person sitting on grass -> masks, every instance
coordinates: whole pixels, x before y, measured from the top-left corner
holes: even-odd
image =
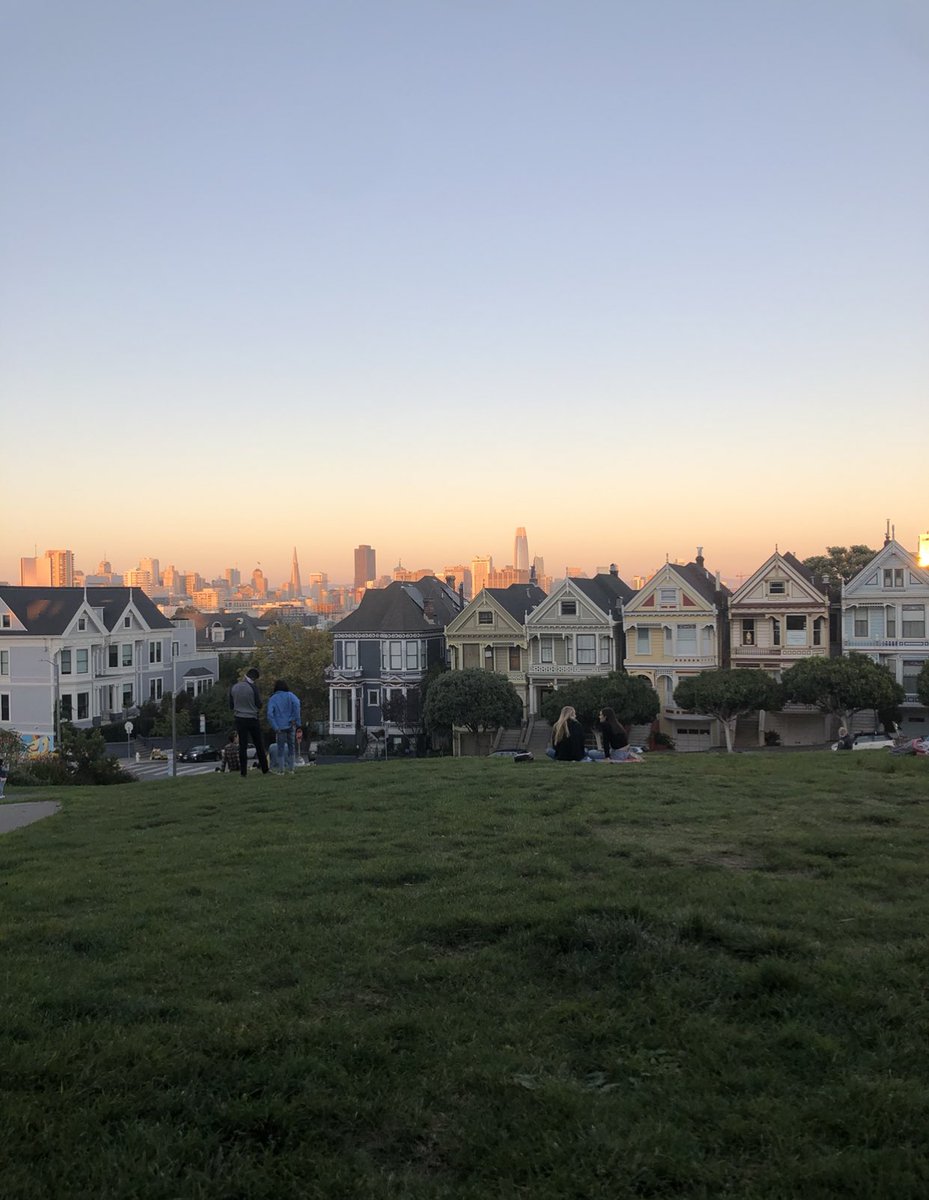
[[[585,746],[585,737],[583,728],[577,719],[575,709],[570,706],[564,706],[553,728],[551,745],[546,749],[546,755],[557,761],[595,761],[589,756]]]
[[[237,731],[233,730],[229,734],[228,740],[222,751],[221,766],[217,769],[221,772],[238,772],[240,769],[240,761],[238,737]]]
[[[627,734],[611,707],[605,707],[600,710],[598,728],[601,736],[605,761],[612,762],[641,762],[642,758],[629,747]]]

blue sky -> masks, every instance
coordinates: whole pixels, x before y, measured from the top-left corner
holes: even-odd
[[[929,347],[929,8],[918,2],[657,2],[517,0],[85,3],[0,2],[0,339],[5,424],[0,577],[17,580],[19,555],[66,544],[89,569],[105,551],[123,570],[146,554],[211,573],[233,563],[286,575],[294,541],[304,567],[348,577],[352,545],[375,544],[381,567],[438,565],[489,552],[508,562],[514,526],[522,524],[551,569],[617,560],[627,576],[705,544],[709,561],[730,574],[756,567],[777,543],[807,555],[829,543],[878,542],[887,516],[908,545],[929,523],[924,461]]]

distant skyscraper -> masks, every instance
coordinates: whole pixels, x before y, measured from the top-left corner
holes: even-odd
[[[472,574],[470,568],[463,564],[444,566],[441,577],[446,580],[450,577],[454,580],[453,585],[456,591],[461,586],[463,586],[465,599],[470,600],[473,594],[472,583]]]
[[[376,578],[376,551],[370,546],[362,543],[354,551],[354,589],[364,588],[366,583]]]
[[[268,585],[266,577],[260,567],[256,567],[252,573],[252,586],[257,596],[263,596],[267,595],[268,589]]]
[[[224,576],[231,588],[238,588],[241,584],[241,571],[237,568],[231,567],[227,567],[224,572]]]
[[[35,557],[22,557],[20,561],[20,586],[50,586],[50,565],[48,559]]]
[[[69,587],[74,586],[74,559],[73,552],[69,550],[46,550],[45,557],[49,564],[50,585],[54,587]]]
[[[472,559],[471,567],[473,596],[477,596],[481,590],[487,586],[487,580],[493,569],[493,557],[489,556],[477,556]]]
[[[161,579],[160,564],[157,558],[148,557],[140,559],[139,565],[139,569],[143,571],[147,571],[151,576],[152,583],[157,586],[161,583]]]
[[[289,588],[291,598],[298,598],[302,597],[302,589],[296,547],[293,550],[292,569]]]
[[[537,576],[540,580],[545,575],[544,558],[541,556],[535,556],[532,561],[532,564],[535,570]]]
[[[517,527],[515,534],[513,564],[517,570],[529,571],[530,567],[527,535],[524,527]]]

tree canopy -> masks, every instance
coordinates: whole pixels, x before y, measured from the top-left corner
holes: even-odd
[[[600,709],[611,706],[622,725],[650,723],[658,714],[661,705],[657,693],[646,679],[631,676],[623,672],[610,673],[565,684],[543,700],[541,711],[542,717],[554,723],[564,705],[575,707],[579,722],[589,730],[595,725]]]
[[[813,573],[818,582],[825,578],[828,585],[835,586],[848,581],[861,571],[879,552],[863,544],[857,544],[849,547],[839,546],[826,547],[826,555],[814,555],[803,560],[803,564]]]
[[[255,664],[261,672],[261,695],[265,699],[269,696],[276,680],[283,679],[301,702],[303,722],[324,720],[328,712],[328,690],[324,673],[332,661],[332,635],[327,632],[279,622],[268,628],[265,640],[254,654]]]
[[[727,749],[731,754],[736,721],[739,716],[760,710],[775,710],[781,707],[781,687],[769,673],[759,669],[736,668],[707,671],[682,680],[675,689],[674,698],[677,704],[685,710],[714,717],[722,724],[726,740]]]
[[[902,687],[897,683],[887,668],[858,653],[840,658],[810,658],[797,663],[783,672],[782,681],[785,699],[799,703],[814,705],[824,712],[839,717],[847,727],[856,712],[872,709],[879,710],[894,710],[905,698]]]
[[[443,673],[432,680],[426,695],[424,717],[427,728],[431,731],[445,730],[454,727],[464,727],[476,734],[518,722],[522,715],[522,703],[516,690],[506,677],[496,673],[477,668]]]

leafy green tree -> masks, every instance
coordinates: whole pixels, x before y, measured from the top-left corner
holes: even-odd
[[[429,687],[425,704],[425,723],[430,732],[447,730],[453,727],[465,728],[476,735],[478,742],[489,741],[489,732],[519,721],[522,714],[522,703],[513,685],[502,675],[479,669],[446,672],[433,679]]]
[[[815,555],[803,560],[803,564],[813,573],[818,583],[824,576],[829,586],[836,586],[848,581],[861,571],[879,552],[861,543],[849,547],[839,546],[827,547],[826,555]]]
[[[25,747],[20,735],[16,730],[8,729],[0,729],[0,759],[11,772],[25,757]]]
[[[107,745],[99,729],[78,730],[69,721],[62,721],[59,758],[66,768],[70,782],[76,784],[102,784],[135,782],[135,777],[121,768],[118,759],[107,754]]]
[[[916,693],[919,700],[922,705],[929,707],[929,661],[928,659],[921,669],[917,677],[916,688]]]
[[[328,689],[324,672],[332,664],[332,635],[328,632],[282,623],[269,627],[264,643],[255,652],[255,663],[261,672],[261,685],[263,698],[269,696],[275,680],[283,679],[301,701],[303,722],[307,723],[326,719],[328,711]]]
[[[902,703],[905,697],[902,687],[897,683],[887,668],[862,655],[853,654],[839,658],[810,658],[797,663],[783,673],[782,682],[785,698],[790,701],[817,706],[822,712],[838,717],[844,726],[849,726],[856,712],[868,710],[890,710]]]
[[[781,690],[776,680],[764,670],[739,668],[707,671],[682,680],[675,689],[674,701],[685,710],[714,717],[721,723],[725,735],[727,751],[732,754],[735,729],[738,717],[761,709],[774,710],[781,708]]]
[[[596,676],[566,684],[548,696],[542,704],[541,715],[553,724],[564,705],[574,707],[579,721],[588,731],[594,728],[601,708],[612,707],[619,721],[624,725],[649,723],[657,716],[660,709],[660,699],[648,680],[621,672],[611,672],[602,676]]]

